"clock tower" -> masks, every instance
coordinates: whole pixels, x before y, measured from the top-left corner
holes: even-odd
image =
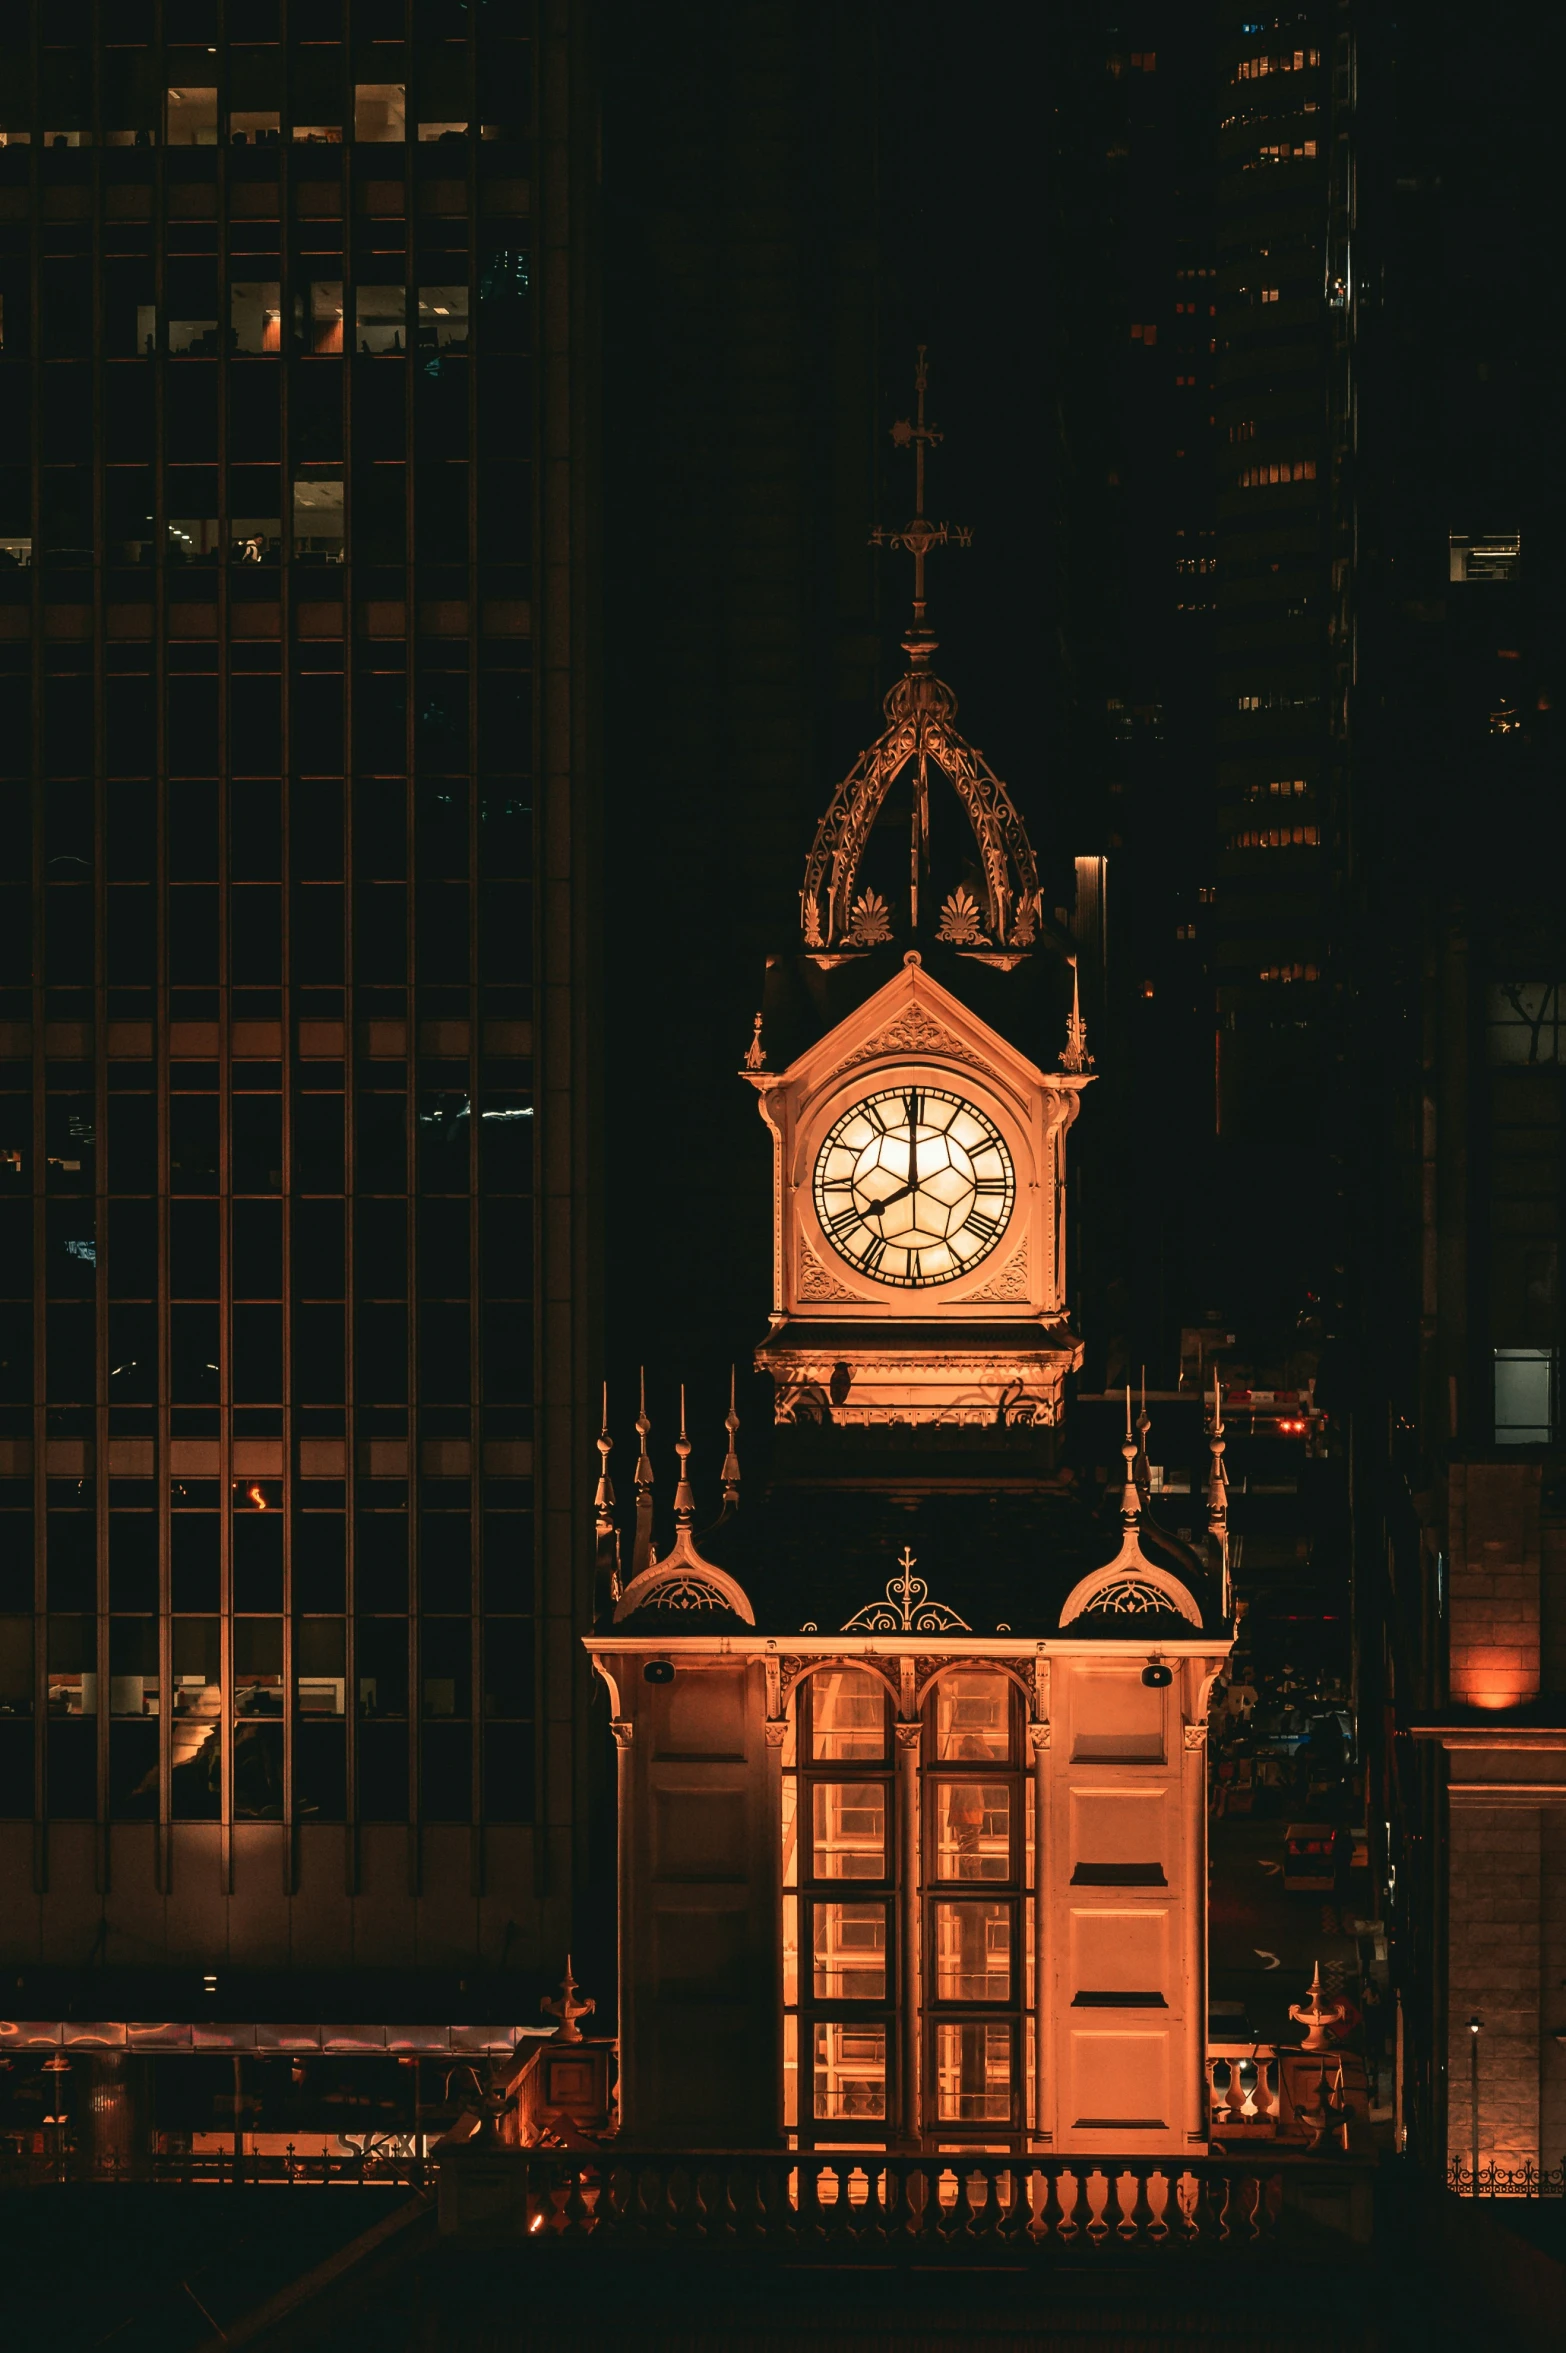
[[[1071,944],[1047,922],[1033,848],[1006,786],[956,728],[957,697],[933,672],[923,573],[931,548],[970,536],[924,515],[924,454],[939,437],[926,421],[924,352],[919,353],[916,417],[893,430],[916,457],[916,514],[902,530],[874,535],[913,556],[915,610],[904,645],[909,667],[885,699],[885,728],[836,789],[805,862],[797,951],[772,962],[745,1069],[773,1141],[773,1292],[769,1330],[756,1361],[774,1380],[778,1421],[853,1425],[1054,1426],[1061,1416],[1065,1376],[1081,1362],[1067,1302],[1065,1141],[1091,1078]]]
[[[916,513],[892,539],[914,557],[915,613],[882,733],[836,790],[806,861],[797,942],[771,963],[744,1068],[772,1143],[772,1297],[756,1360],[775,1390],[770,1472],[754,1493],[742,1477],[731,1402],[719,1508],[705,1525],[682,1406],[671,1519],[660,1517],[644,1409],[627,1561],[607,1474],[599,1487],[600,1615],[587,1645],[606,1688],[618,1755],[621,2117],[624,2140],[653,2148],[952,2151],[1184,2157],[1206,2150],[1206,1713],[1230,1635],[1221,1438],[1216,1433],[1209,1542],[1192,1545],[1158,1526],[1138,1491],[1129,1407],[1117,1510],[1082,1492],[1059,1447],[1066,1378],[1081,1359],[1069,1312],[1066,1148],[1091,1078],[1069,941],[1047,919],[1032,847],[1006,787],[957,729],[955,696],[933,673],[922,576],[930,548],[965,536],[924,516],[924,355],[916,418],[894,432],[916,454]]]

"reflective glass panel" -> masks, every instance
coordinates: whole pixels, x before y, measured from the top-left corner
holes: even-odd
[[[149,1617],[117,1617],[110,1620],[109,1649],[109,1709],[112,1717],[157,1717],[159,1702],[159,1652],[157,1619]]]
[[[845,1668],[825,1670],[812,1681],[812,1756],[819,1761],[879,1760],[884,1754],[887,1687],[879,1676],[868,1670]]]
[[[940,2000],[1006,2002],[1011,1998],[1011,1933],[1010,1906],[998,1902],[942,1902],[935,1905],[936,1993]]]
[[[791,1893],[785,1893],[782,1900],[783,1937],[782,1948],[783,2001],[786,2008],[792,2009],[798,2002],[798,1920],[799,1898]]]
[[[799,1874],[797,1784],[794,1775],[785,1775],[782,1786],[781,1824],[782,1880],[785,1887],[797,1886]]]
[[[879,1903],[832,1903],[816,1904],[813,1916],[813,1992],[818,1999],[884,2000],[886,1996],[886,1905]]]
[[[1010,1789],[1004,1784],[941,1780],[933,1782],[936,1828],[936,1877],[941,1880],[1004,1880],[1010,1877]]]
[[[884,1878],[886,1871],[886,1814],[884,1785],[875,1782],[864,1784],[815,1783],[812,1790],[813,1877],[828,1880]]]
[[[941,1761],[1006,1760],[1010,1755],[1009,1720],[1011,1686],[1006,1678],[990,1673],[956,1673],[938,1683],[934,1700],[935,1714],[936,1756]]]
[[[814,2025],[813,2114],[820,2120],[884,2118],[886,2114],[886,2028],[880,2025],[819,2021]]]
[[[1012,2054],[1010,2029],[1003,2023],[941,2022],[937,2029],[937,2116],[944,2122],[1008,2121],[1012,2107]]]

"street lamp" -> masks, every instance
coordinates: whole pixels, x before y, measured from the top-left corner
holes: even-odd
[[[1472,2194],[1477,2199],[1479,2170],[1479,2039],[1482,2021],[1476,2013],[1468,2022],[1470,2037],[1470,2079]]]

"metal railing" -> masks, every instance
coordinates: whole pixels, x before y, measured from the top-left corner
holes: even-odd
[[[1264,2247],[1276,2238],[1290,2196],[1352,2197],[1364,2169],[1342,2159],[1326,2164],[1254,2156],[1188,2159],[944,2154],[905,2156],[858,2153],[587,2154],[487,2148],[472,2143],[442,2154],[439,2171],[442,2229],[524,2235],[531,2241],[634,2247],[696,2244],[893,2253],[1194,2248]]]
[[[1480,2167],[1476,2176],[1471,2166],[1455,2155],[1449,2162],[1446,2187],[1454,2194],[1465,2197],[1501,2197],[1534,2198],[1566,2195],[1566,2159],[1556,2168],[1535,2166],[1530,2160],[1515,2168],[1502,2167],[1493,2162]]]

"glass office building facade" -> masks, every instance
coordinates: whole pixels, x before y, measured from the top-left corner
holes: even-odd
[[[583,1253],[576,1003],[583,733],[567,629],[579,589],[581,232],[572,211],[571,35],[523,7],[69,1],[11,17],[0,69],[0,1321],[0,1948],[21,1968],[513,1966],[556,1958],[550,1906],[568,1898],[545,1828],[571,1843],[571,1665],[550,1620],[569,1621],[574,1537],[564,1495],[558,1570],[535,1531],[552,1412],[570,1461],[582,1349],[569,1269]],[[533,1306],[555,1263],[560,1306],[549,1346]],[[555,842],[554,915],[541,906],[539,841]],[[552,1722],[567,1727],[552,1789],[544,1763]]]

